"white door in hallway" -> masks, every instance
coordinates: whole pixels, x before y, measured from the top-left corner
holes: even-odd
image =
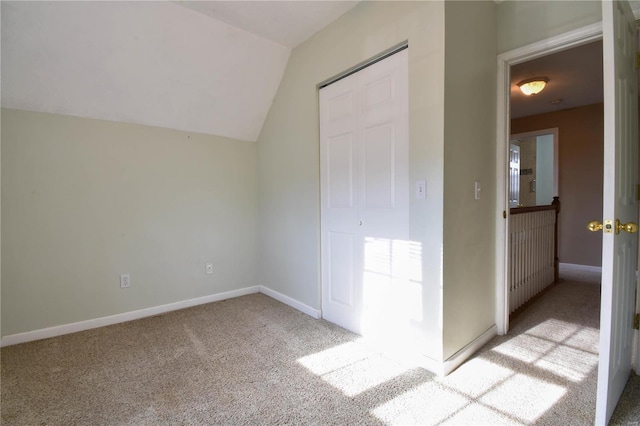
[[[520,203],[520,147],[510,142],[509,153],[509,207],[518,207]]]
[[[393,286],[397,283],[396,274],[401,269],[400,260],[408,243],[409,194],[408,173],[408,49],[404,49],[351,75],[320,89],[321,240],[322,314],[325,319],[360,334],[367,334],[367,319],[388,315],[384,310],[385,297],[394,292]]]
[[[604,161],[603,216],[604,221],[600,334],[600,349],[596,414],[596,425],[606,425],[612,414],[631,372],[632,359],[633,316],[635,309],[635,296],[638,235],[623,230],[618,232],[616,224],[618,220],[622,223],[637,222],[638,218],[636,181],[637,177],[638,146],[638,97],[635,67],[636,47],[635,19],[627,1],[616,1],[606,0],[602,2],[603,16],[604,110]],[[609,225],[612,229],[607,233],[607,220],[611,221]]]

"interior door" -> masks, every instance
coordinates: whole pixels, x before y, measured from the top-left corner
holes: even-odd
[[[635,357],[635,371],[637,375],[640,375],[640,329],[635,329],[635,340],[636,344]],[[639,276],[637,281],[636,296],[636,314],[640,316],[640,278]],[[640,51],[640,21],[638,21],[636,29],[637,38],[636,39],[636,49]],[[638,80],[640,83],[640,66],[637,66],[637,70]],[[640,265],[640,258],[639,263]]]
[[[409,207],[408,182],[408,50],[404,49],[320,90],[321,235],[322,277],[322,314],[325,319],[360,334],[376,328],[370,326],[368,319],[378,320],[389,316],[391,296],[397,294],[397,273],[406,269],[400,258],[408,254],[408,211]]]
[[[520,148],[518,145],[511,143],[509,149],[509,207],[518,207],[520,203]]]
[[[350,76],[320,90],[320,145],[321,189],[321,246],[322,280],[322,317],[356,332],[360,329],[357,320],[361,313],[361,305],[355,302],[360,298],[361,274],[355,273],[362,262],[360,251],[356,249],[360,243],[358,235],[359,217],[357,198],[357,152],[358,126],[356,76]]]
[[[633,314],[635,310],[635,275],[637,260],[637,236],[627,231],[634,231],[633,226],[623,227],[624,223],[637,222],[636,183],[638,156],[637,152],[638,138],[637,83],[635,69],[635,21],[628,2],[606,0],[602,2],[603,14],[604,113],[604,162],[603,215],[604,221],[600,334],[600,350],[596,412],[596,425],[606,425],[613,412],[630,374],[632,360]]]
[[[408,50],[404,50],[361,71],[362,91],[359,200],[360,218],[360,233],[363,263],[357,273],[362,274],[360,333],[367,337],[385,341],[406,334],[408,308],[413,301],[407,299],[413,297],[408,281],[412,248],[409,241],[409,189],[408,172],[409,168],[408,117]]]

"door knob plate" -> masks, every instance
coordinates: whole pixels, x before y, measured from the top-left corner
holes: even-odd
[[[613,220],[607,219],[608,220],[604,220],[603,234],[604,233],[612,233],[614,230]]]
[[[612,220],[605,220],[604,224],[597,221],[592,221],[587,224],[588,231],[595,232],[603,230],[604,233],[612,233],[615,229],[615,233],[619,234],[621,230],[629,233],[634,233],[638,232],[639,226],[633,222],[629,222],[625,224],[616,219],[615,228]]]

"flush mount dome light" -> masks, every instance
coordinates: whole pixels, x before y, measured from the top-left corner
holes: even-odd
[[[528,96],[537,94],[541,92],[549,81],[549,79],[545,77],[538,77],[529,79],[521,81],[517,84],[522,92],[524,94]]]

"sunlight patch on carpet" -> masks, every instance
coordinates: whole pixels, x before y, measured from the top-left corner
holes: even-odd
[[[524,374],[517,374],[507,380],[502,384],[478,400],[482,403],[501,411],[506,415],[516,418],[528,423],[532,423],[551,409],[567,392],[566,388],[531,377]]]
[[[589,327],[582,326],[552,318],[545,321],[493,349],[494,351],[527,363],[574,382],[579,382],[583,380],[598,366],[598,354],[599,330]]]
[[[344,395],[351,397],[355,396],[399,376],[408,371],[407,367],[397,363],[393,362],[386,358],[376,355],[357,362],[345,367],[322,376],[323,380],[342,391]]]
[[[564,341],[573,335],[579,330],[580,326],[576,324],[560,320],[554,318],[550,318],[531,328],[526,331],[526,334],[557,342],[562,342]]]
[[[314,374],[321,377],[327,383],[338,389],[345,395],[350,397],[355,396],[403,374],[412,368],[407,364],[394,361],[377,353],[365,345],[350,342],[298,359],[298,362]]]
[[[522,334],[515,337],[491,350],[527,363],[535,362],[555,347],[556,347],[556,343],[538,337]]]
[[[481,358],[472,358],[446,377],[440,377],[436,379],[441,384],[470,397],[478,397],[504,381],[515,373],[510,369]]]
[[[344,344],[333,347],[320,352],[303,357],[296,361],[316,375],[323,375],[352,364],[366,358],[372,354],[366,347],[352,342],[349,342]]]
[[[425,424],[437,424],[455,412],[461,409],[469,402],[467,398],[455,392],[444,390],[435,383],[430,382],[421,385],[396,397],[374,409],[371,413],[382,421],[391,424],[404,424],[408,425]]]
[[[442,426],[479,425],[504,426],[523,425],[527,423],[517,421],[503,414],[498,410],[478,404],[469,404],[461,410],[439,424]]]
[[[599,353],[599,329],[590,327],[582,327],[573,335],[565,341],[565,344],[578,349],[589,352],[597,356]]]
[[[579,382],[585,379],[590,372],[598,366],[598,356],[592,353],[562,345],[560,345],[545,355],[545,357],[534,363],[534,365],[548,371],[565,378],[574,382]]]

